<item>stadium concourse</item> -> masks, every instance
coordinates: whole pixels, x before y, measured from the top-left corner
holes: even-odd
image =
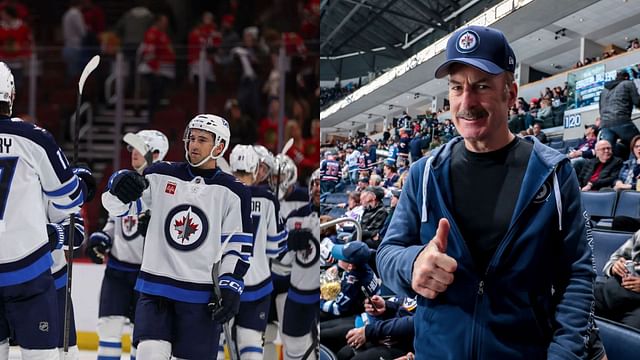
[[[415,181],[422,168],[410,170],[413,163],[431,155],[434,150],[458,136],[450,111],[449,94],[466,86],[464,81],[450,88],[447,77],[437,79],[434,74],[448,52],[466,54],[483,48],[481,30],[472,27],[450,39],[455,30],[474,25],[491,27],[501,31],[515,53],[515,63],[500,58],[514,76],[518,94],[508,116],[508,130],[518,137],[534,137],[560,154],[540,146],[576,174],[581,187],[580,199],[592,226],[594,263],[597,277],[594,288],[596,324],[600,329],[600,338],[610,360],[633,358],[637,349],[624,340],[640,338],[639,282],[631,278],[639,287],[625,288],[635,293],[626,317],[606,306],[605,285],[640,270],[640,254],[626,252],[640,239],[640,199],[640,137],[627,136],[640,128],[640,24],[640,2],[623,0],[593,0],[565,3],[554,0],[525,0],[425,2],[402,0],[375,5],[371,2],[335,2],[322,8],[321,29],[321,187],[324,258],[321,294],[321,343],[326,356],[341,359],[412,359],[415,316],[416,328],[434,332],[439,325],[434,308],[447,309],[448,295],[440,293],[435,300],[417,301],[388,289],[392,285],[414,295],[415,270],[394,272],[376,265],[400,266],[397,262],[423,256],[389,259],[389,248],[406,250],[392,253],[401,256],[410,255],[412,244],[394,224],[408,224],[409,232],[414,231],[412,219],[422,217],[418,232],[430,233],[431,212],[441,215],[439,192],[447,181],[440,177],[456,170],[443,167],[439,158],[419,162],[429,180],[419,184]],[[480,277],[478,295],[486,294],[482,280],[501,265],[494,259],[485,277]],[[422,213],[414,214],[417,189],[423,188]],[[604,353],[601,346],[591,344],[589,359],[600,359]],[[467,275],[462,264],[467,260],[460,256],[454,278]],[[459,237],[458,227],[449,234],[449,248]],[[611,264],[631,260],[626,272]],[[462,191],[451,191],[449,202],[459,200]],[[453,71],[455,76],[472,68],[463,66]],[[410,172],[410,191],[403,187]],[[464,90],[471,100],[475,100],[473,90]],[[628,133],[613,135],[624,125]],[[460,220],[454,210],[449,221]],[[478,58],[488,61],[494,58],[480,54]],[[474,242],[465,238],[473,253]],[[474,168],[467,157],[464,165]],[[475,50],[462,51],[468,45]]]

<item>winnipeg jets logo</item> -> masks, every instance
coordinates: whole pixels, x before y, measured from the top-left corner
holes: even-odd
[[[121,220],[122,235],[125,240],[131,240],[135,238],[138,234],[138,220],[137,216],[128,215],[130,216],[125,216],[120,218]]]
[[[459,35],[456,45],[458,51],[462,53],[468,53],[474,51],[477,47],[479,43],[479,37],[473,30],[468,30]]]
[[[535,196],[532,202],[538,204],[543,202],[548,201],[547,200],[551,193],[551,185],[550,181],[546,181],[538,191]]]
[[[308,246],[305,250],[297,251],[295,252],[296,256],[296,261],[301,267],[306,268],[313,267],[311,266],[317,265],[320,255],[320,244],[315,238],[310,241]]]
[[[198,207],[191,205],[179,205],[170,211],[165,221],[165,235],[169,245],[179,250],[188,251],[199,247],[206,238],[208,231],[208,224],[207,219],[203,211]]]

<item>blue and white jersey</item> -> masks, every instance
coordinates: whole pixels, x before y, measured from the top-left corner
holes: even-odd
[[[278,203],[273,194],[265,188],[261,187],[251,186],[250,188],[252,197],[251,202],[251,214],[254,232],[254,249],[249,268],[244,278],[245,288],[241,296],[241,301],[254,301],[262,298],[272,292],[273,288],[271,280],[271,273],[269,265],[269,258],[274,258],[287,249],[287,237],[288,233],[283,224],[278,218]]]
[[[287,229],[292,230],[309,229],[313,235],[313,239],[306,250],[289,251],[289,255],[293,256],[291,264],[290,287],[288,293],[288,299],[299,303],[308,304],[319,303],[320,295],[320,231],[319,212],[313,209],[313,205],[309,203],[304,206],[292,212],[289,216],[286,222]]]
[[[325,159],[321,161],[320,168],[320,177],[321,181],[325,181],[336,182],[340,181],[341,177],[341,170],[340,163],[336,160]]]
[[[45,225],[49,222],[43,200],[43,193],[52,205],[66,214],[78,212],[84,201],[80,180],[74,175],[64,154],[47,131],[34,125],[3,116],[0,120],[0,287],[18,284],[31,280],[50,268],[52,262]]]
[[[304,206],[309,203],[308,188],[300,187],[296,185],[293,191],[280,202],[280,219],[284,222],[292,211]],[[291,266],[292,256],[288,253],[278,259],[274,259],[271,264],[271,269],[272,273],[282,276],[288,276],[291,271]]]
[[[68,249],[68,244],[51,252],[53,259],[53,264],[51,267],[51,272],[53,276],[56,289],[60,289],[66,286],[67,278],[67,263],[65,255],[65,250]],[[50,224],[56,226],[59,232],[63,233],[65,244],[71,239],[66,238],[69,234],[70,219],[69,215],[52,206],[51,202],[48,202],[47,207],[47,213],[49,218]],[[74,249],[79,248],[84,240],[85,236],[84,225],[84,221],[80,213],[74,214],[75,220]]]
[[[128,215],[117,217],[110,216],[102,231],[108,234],[112,240],[112,246],[109,253],[107,267],[122,271],[133,272],[139,271],[142,263],[142,255],[144,243],[144,237],[139,233],[138,226],[138,220],[139,216],[136,214],[128,214]],[[142,202],[140,211],[146,211],[146,207]]]
[[[174,300],[193,303],[208,303],[213,288],[211,272],[214,262],[221,261],[219,275],[229,274],[244,277],[249,265],[249,259],[253,251],[253,241],[251,217],[251,198],[249,189],[233,177],[217,169],[206,171],[206,177],[194,175],[190,166],[185,163],[159,162],[144,170],[149,186],[143,193],[142,198],[130,204],[124,204],[107,190],[102,196],[103,206],[114,216],[123,216],[139,213],[143,208],[142,202],[151,209],[152,213],[144,243],[142,263],[135,289],[143,293],[166,297]]]

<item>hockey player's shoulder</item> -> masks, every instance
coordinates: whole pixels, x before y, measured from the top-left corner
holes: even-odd
[[[264,198],[272,201],[275,202],[275,197],[271,191],[267,188],[262,186],[250,186],[250,187],[252,198]]]
[[[305,202],[309,201],[308,189],[298,186],[296,186],[293,191],[286,199],[288,201],[300,201]]]
[[[180,176],[187,173],[185,164],[181,163],[165,161],[159,161],[151,165],[144,170],[144,175],[153,174],[159,174],[172,176],[180,178],[185,176]]]
[[[288,219],[293,218],[299,218],[309,216],[313,211],[312,206],[311,208],[310,204],[305,204],[305,205],[301,207],[290,212],[288,216],[287,217]]]
[[[0,133],[15,135],[29,140],[46,148],[54,145],[57,146],[53,137],[47,130],[34,124],[22,121],[20,118],[12,118],[9,120],[4,120],[0,121]]]

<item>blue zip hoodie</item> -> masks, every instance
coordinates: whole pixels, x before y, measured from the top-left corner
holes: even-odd
[[[453,283],[433,300],[418,296],[418,308],[415,318],[415,346],[417,358],[446,359],[581,359],[585,352],[585,344],[593,317],[593,282],[595,278],[592,250],[592,239],[586,215],[583,209],[576,175],[565,156],[529,136],[523,139],[533,143],[533,148],[509,227],[484,273],[476,272],[471,254],[451,213],[452,196],[450,177],[451,151],[453,144],[464,139],[459,136],[435,151],[432,157],[422,159],[412,166],[386,235],[377,252],[377,266],[384,284],[400,295],[415,296],[411,286],[413,264],[419,253],[435,234],[439,219],[445,217],[451,223],[446,254],[456,259],[458,265]]]

